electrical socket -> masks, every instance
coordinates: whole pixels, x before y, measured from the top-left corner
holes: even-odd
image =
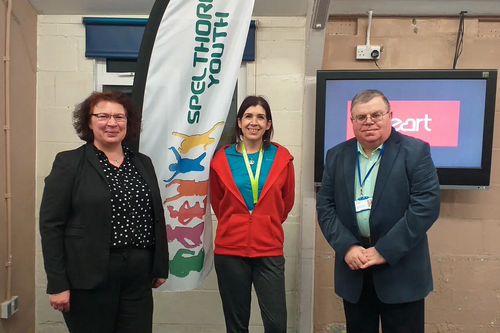
[[[3,319],[7,319],[11,317],[14,313],[18,311],[19,305],[19,300],[18,296],[13,296],[10,300],[4,301],[1,305],[1,318]]]
[[[381,47],[380,45],[358,45],[356,48],[356,59],[361,60],[376,60],[380,59],[380,55]]]

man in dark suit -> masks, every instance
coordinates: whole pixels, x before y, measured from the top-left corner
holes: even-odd
[[[433,289],[428,241],[426,233],[439,216],[440,202],[439,183],[435,167],[431,159],[429,143],[397,133],[391,126],[392,115],[389,102],[382,92],[375,90],[366,90],[355,96],[351,105],[351,120],[355,137],[330,149],[327,154],[321,187],[317,196],[318,223],[326,239],[335,251],[335,291],[343,299],[348,333],[379,333],[379,319],[384,333],[424,333],[424,299]]]

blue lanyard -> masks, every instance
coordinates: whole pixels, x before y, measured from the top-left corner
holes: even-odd
[[[381,158],[383,153],[385,149],[385,142],[382,147],[381,151],[376,161],[371,167],[366,174],[363,181],[361,181],[361,175],[359,158],[359,154],[357,148],[357,144],[356,147],[356,151],[357,163],[359,180],[361,197],[365,197],[363,195],[363,186],[365,182],[369,176],[375,166]]]

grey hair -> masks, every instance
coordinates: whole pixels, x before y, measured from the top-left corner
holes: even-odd
[[[383,100],[387,108],[387,111],[390,111],[390,104],[387,98],[381,91],[377,90],[364,90],[356,95],[352,100],[350,110],[352,116],[352,113],[354,106],[358,104],[362,104],[366,103],[370,101],[374,98],[377,97],[381,97]]]

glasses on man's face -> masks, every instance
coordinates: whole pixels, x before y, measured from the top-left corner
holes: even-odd
[[[379,111],[374,113],[365,115],[359,115],[350,119],[359,124],[363,124],[367,122],[368,120],[368,118],[370,118],[372,122],[377,123],[375,122],[380,122],[386,114],[388,114],[392,111],[383,112]]]
[[[106,113],[96,113],[91,115],[95,117],[99,120],[98,121],[104,122],[108,122],[112,117],[114,118],[116,122],[124,122],[128,119],[127,118],[124,114],[117,114],[113,115]]]

